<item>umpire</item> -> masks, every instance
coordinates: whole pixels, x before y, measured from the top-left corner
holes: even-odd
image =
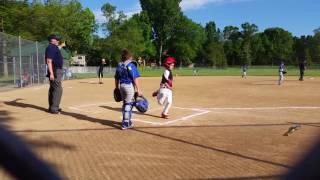
[[[305,61],[301,61],[299,64],[300,76],[299,80],[302,81],[304,80],[304,74],[306,67],[306,61],[304,60]]]
[[[53,114],[59,114],[61,110],[59,107],[62,95],[63,89],[62,89],[63,67],[63,58],[60,51],[58,47],[60,39],[55,35],[53,34],[48,37],[49,44],[47,48],[46,47],[45,58],[48,69],[47,74],[48,79],[49,77],[50,85],[48,98],[49,104],[49,112]]]

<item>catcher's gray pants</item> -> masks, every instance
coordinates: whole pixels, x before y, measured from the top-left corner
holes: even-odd
[[[60,104],[63,91],[62,84],[63,74],[63,70],[61,69],[56,69],[55,72],[55,80],[50,80],[50,86],[48,95],[49,107],[49,111],[54,112],[58,111],[59,110],[59,106]]]
[[[123,113],[122,126],[126,128],[131,126],[132,124],[131,119],[132,109],[132,105],[134,97],[134,93],[135,93],[133,84],[126,84],[122,83],[124,84],[120,84],[120,91],[123,102],[122,113]]]

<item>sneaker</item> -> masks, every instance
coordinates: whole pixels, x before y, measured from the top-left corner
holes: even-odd
[[[161,118],[168,119],[169,117],[170,116],[163,113],[161,114]]]
[[[129,126],[121,126],[121,129],[124,130],[130,129],[133,128],[133,125]]]
[[[54,114],[60,114],[60,111],[49,111],[49,113]]]

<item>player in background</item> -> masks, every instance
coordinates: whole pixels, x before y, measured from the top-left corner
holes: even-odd
[[[244,64],[244,66],[243,64],[241,68],[242,72],[242,78],[246,78],[247,76],[247,69],[248,69],[246,64]]]
[[[284,79],[284,74],[286,74],[286,69],[285,65],[283,61],[281,61],[279,68],[279,80],[278,84],[281,85],[283,83]]]
[[[105,64],[106,64],[105,59],[102,59],[100,64],[99,67],[98,72],[99,84],[103,84],[103,80],[102,82],[103,76],[103,71]]]
[[[157,96],[157,100],[160,105],[164,106],[164,108],[162,112],[161,117],[167,119],[169,118],[169,110],[172,104],[172,95],[173,81],[173,77],[172,70],[174,69],[175,63],[176,62],[174,58],[169,56],[167,56],[163,62],[164,70],[162,77],[162,79],[160,85],[160,89],[156,91],[152,94],[153,97]]]
[[[132,56],[130,52],[127,50],[123,50],[122,52],[121,61],[118,66],[116,70],[115,77],[115,88],[119,88],[120,90],[121,95],[123,103],[122,110],[123,117],[122,122],[122,127],[121,125],[122,130],[125,130],[133,127],[132,120],[131,122],[132,109],[134,101],[134,97],[135,91],[139,97],[140,96],[142,95],[141,90],[140,92],[140,87],[138,79],[140,76],[136,63],[132,60]]]
[[[300,76],[299,80],[302,81],[304,80],[304,72],[306,68],[306,61],[301,61],[299,64]]]

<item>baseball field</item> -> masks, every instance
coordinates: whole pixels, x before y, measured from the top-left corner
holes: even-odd
[[[177,76],[174,80],[173,105],[170,111],[170,119],[164,119],[160,118],[162,108],[150,94],[159,87],[160,77],[141,77],[142,92],[148,98],[150,105],[148,112],[142,115],[135,110],[133,116],[134,128],[124,131],[120,129],[121,115],[121,103],[114,102],[112,94],[114,86],[113,78],[104,78],[104,84],[98,84],[98,79],[84,79],[67,81],[63,83],[64,92],[61,104],[62,114],[56,115],[47,113],[48,103],[47,97],[49,85],[44,85],[4,92],[0,92],[0,122],[20,137],[28,144],[35,153],[59,172],[61,176],[67,179],[87,180],[110,179],[281,179],[304,155],[320,136],[320,77],[306,77],[304,82],[297,81],[297,77],[287,77],[283,85],[279,86],[277,82],[278,76],[251,76],[246,79],[240,77],[200,76],[187,77]],[[288,136],[284,136],[288,129],[298,124],[301,127]],[[0,179],[12,179],[2,170],[0,174]]]

